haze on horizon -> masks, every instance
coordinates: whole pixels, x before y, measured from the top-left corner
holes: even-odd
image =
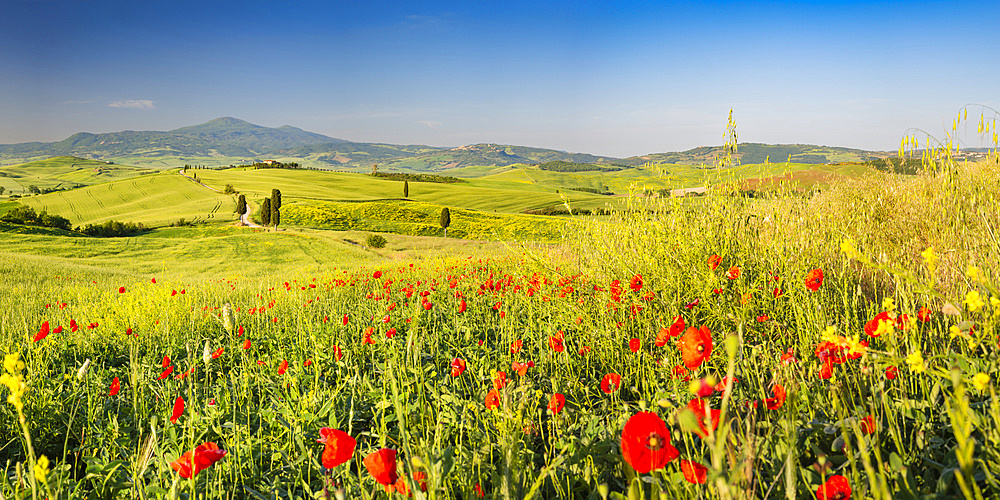
[[[728,2],[508,2],[501,9],[470,2],[367,2],[363,5],[311,1],[277,5],[269,2],[65,0],[10,0],[0,18],[0,143],[61,140],[79,131],[168,130],[228,115],[269,127],[287,125],[351,141],[452,146],[484,142],[514,144],[621,157],[721,143],[729,108],[733,108],[742,142],[808,143],[880,150],[895,149],[904,130],[914,126],[940,135],[958,109],[969,102],[999,108],[1000,46],[991,41],[1000,5],[994,2]]]

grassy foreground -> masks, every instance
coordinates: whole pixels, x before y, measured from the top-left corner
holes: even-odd
[[[524,498],[986,498],[1000,495],[1000,409],[995,404],[1000,303],[994,284],[1000,271],[998,165],[993,161],[910,178],[879,174],[835,184],[817,195],[747,199],[718,190],[698,204],[638,197],[610,217],[585,221],[559,245],[501,253],[494,249],[444,248],[438,259],[388,260],[393,254],[351,258],[344,264],[294,266],[309,252],[294,250],[293,241],[316,233],[203,236],[193,241],[215,241],[229,268],[211,268],[211,247],[167,257],[177,240],[158,248],[152,239],[113,240],[81,261],[69,247],[84,239],[12,234],[16,245],[0,258],[0,335],[6,356],[3,391],[13,403],[0,408],[0,491],[7,498]],[[232,263],[259,251],[283,262],[271,272],[233,273]],[[113,246],[143,245],[127,258],[113,257]],[[40,273],[50,252],[60,267]]]

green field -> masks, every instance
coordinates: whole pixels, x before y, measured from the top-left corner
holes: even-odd
[[[234,196],[218,194],[174,172],[165,172],[132,179],[122,180],[70,190],[23,198],[17,201],[38,211],[44,210],[68,218],[75,226],[112,220],[124,222],[140,222],[149,227],[166,226],[184,217],[187,221],[210,222],[236,221]]]
[[[66,156],[62,156],[22,164],[0,167],[0,186],[5,188],[4,195],[24,195],[29,193],[28,188],[33,185],[42,190],[53,189],[67,189],[103,183],[150,174],[151,170],[120,164],[109,164],[105,162]]]
[[[248,200],[256,201],[270,195],[272,189],[281,189],[283,204],[298,199],[332,201],[368,201],[403,198],[403,182],[376,178],[362,174],[328,172],[324,171],[271,169],[247,170],[238,169],[220,170],[199,170],[191,170],[206,184],[220,190],[227,184],[231,184],[236,190],[247,195]],[[574,206],[580,208],[603,208],[611,198],[582,192],[556,192],[557,188],[542,186],[527,178],[488,177],[455,184],[409,182],[409,200],[486,212],[519,213],[529,210],[562,204],[564,195]]]

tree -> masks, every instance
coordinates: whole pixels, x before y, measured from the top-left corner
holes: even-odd
[[[408,198],[409,190],[408,183],[409,182],[404,180],[403,193],[404,198]]]
[[[281,194],[280,190],[276,189],[272,189],[271,203],[272,209],[280,209],[282,204],[281,199]]]
[[[265,198],[261,206],[260,212],[261,224],[266,227],[270,226],[271,220],[271,202],[269,198]]]
[[[247,211],[247,205],[245,195],[240,194],[238,198],[236,210],[237,214],[242,217]]]
[[[4,193],[5,189],[5,187],[1,186],[0,187],[0,195],[2,195]]]
[[[447,229],[450,225],[451,220],[450,217],[450,210],[446,207],[442,209],[440,220],[440,226],[444,229],[445,235],[444,235],[447,239]]]
[[[280,222],[280,212],[279,208],[276,204],[272,202],[271,205],[271,223],[276,230]]]

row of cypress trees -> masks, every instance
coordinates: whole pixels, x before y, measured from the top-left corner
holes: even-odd
[[[262,225],[266,227],[272,226],[276,229],[280,222],[281,193],[279,189],[272,189],[271,197],[263,200],[259,213]],[[447,231],[451,221],[449,209],[446,207],[442,209],[440,220],[440,225],[445,231],[445,237],[447,237]],[[245,196],[241,193],[238,198],[236,211],[241,217],[247,213],[248,207]],[[404,181],[404,197],[408,196],[408,183]]]
[[[280,213],[281,203],[281,192],[277,189],[272,189],[271,197],[263,199],[259,213],[262,225],[266,227],[273,226],[275,229],[280,223],[281,217]],[[236,211],[241,217],[248,212],[248,207],[245,196],[246,195],[240,194],[238,198]]]

